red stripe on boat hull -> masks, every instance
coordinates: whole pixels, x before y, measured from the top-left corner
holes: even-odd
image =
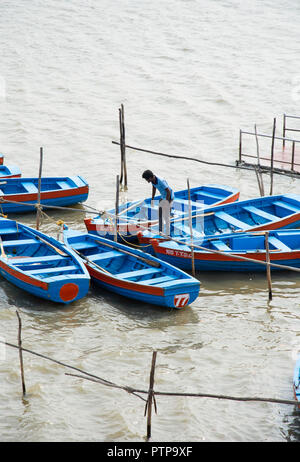
[[[90,275],[96,279],[105,283],[131,291],[133,291],[159,296],[164,296],[164,289],[157,287],[143,286],[139,284],[133,282],[117,279],[112,276],[110,276],[92,268],[89,264],[85,264],[88,270]]]
[[[221,261],[237,261],[237,259],[229,255],[220,254],[207,252],[200,252],[195,249],[194,256],[194,260]],[[152,242],[153,248],[155,249],[155,253],[160,254],[171,256],[179,258],[192,259],[192,253],[187,251],[182,251],[174,249],[168,249],[160,247],[156,242]],[[286,252],[282,252],[274,251],[270,250],[270,261],[277,261],[291,259],[300,259],[300,251]],[[249,253],[251,252],[244,253],[232,252],[233,255],[244,257],[260,261],[265,261],[266,257],[266,253]]]
[[[30,285],[38,287],[44,290],[48,290],[48,284],[23,273],[16,270],[12,268],[8,265],[6,264],[2,261],[0,261],[0,268],[1,268],[7,273],[13,276],[17,279]]]
[[[238,200],[240,196],[240,192],[239,192],[235,194],[227,198],[226,198],[215,204],[213,204],[213,206],[217,205],[221,205],[234,202]]]
[[[79,187],[70,189],[64,189],[57,191],[53,191],[41,192],[41,200],[56,198],[73,196],[85,194],[88,194],[89,190],[88,186]],[[14,194],[1,196],[6,200],[11,200],[19,202],[32,201],[36,200],[38,196],[38,193],[27,193],[23,194]]]

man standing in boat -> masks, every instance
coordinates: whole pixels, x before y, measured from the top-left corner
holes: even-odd
[[[174,198],[174,192],[169,186],[166,180],[160,178],[153,174],[152,170],[145,170],[142,176],[148,183],[151,182],[152,184],[152,195],[151,206],[153,206],[153,202],[157,189],[159,190],[161,197],[159,204],[159,217],[162,217],[159,221],[159,231],[162,232],[162,225],[164,222],[165,228],[165,234],[170,236],[170,219],[172,206]]]

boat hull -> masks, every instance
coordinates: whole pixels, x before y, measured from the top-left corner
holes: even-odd
[[[81,176],[76,177],[50,178],[43,178],[41,182],[40,204],[50,206],[67,206],[86,201],[89,193],[89,186]],[[2,194],[0,197],[0,202],[1,210],[5,213],[18,213],[31,212],[36,210],[35,204],[38,200],[38,188],[37,179],[19,178],[21,179],[7,179],[6,184],[1,187]],[[22,192],[18,192],[22,189]]]
[[[193,218],[192,228],[193,238],[199,240],[218,235],[220,236],[234,232],[258,231],[282,229],[291,229],[300,227],[300,195],[285,195],[271,196],[233,203],[222,206],[218,206],[207,209],[201,214]],[[185,218],[178,223],[174,224],[171,228],[171,232],[170,237],[183,240],[191,238],[191,231]],[[138,233],[138,240],[141,246],[147,251],[147,246],[149,246],[151,239],[167,240],[167,238],[159,235],[156,227]]]
[[[192,261],[196,270],[201,271],[251,272],[266,272],[266,265],[261,262],[266,262],[265,237],[265,232],[248,232],[250,233],[232,234],[215,238],[208,238],[197,245],[196,241],[193,254],[189,242],[181,243],[175,241],[161,242],[157,240],[152,240],[151,242],[153,253],[156,257],[173,265],[184,270],[191,270],[193,266]],[[271,264],[282,265],[294,268],[300,268],[300,230],[286,230],[276,231],[272,230],[268,232],[269,249],[269,256]],[[283,269],[273,265],[270,270],[274,271]],[[201,249],[197,248],[201,245]]]
[[[21,172],[19,168],[15,166],[7,166],[0,164],[0,182],[1,180],[1,179],[10,178],[20,178],[21,176]]]
[[[134,243],[138,241],[137,233],[145,229],[147,229],[158,223],[158,206],[160,195],[155,200],[156,205],[152,208],[151,203],[151,197],[142,201],[136,201],[122,205],[119,210],[119,222],[117,228],[117,241],[123,243]],[[196,213],[197,210],[202,210],[213,205],[219,205],[238,201],[240,192],[235,188],[226,187],[221,185],[203,185],[203,186],[192,188],[190,191],[192,213]],[[112,219],[102,219],[100,216],[95,218],[86,218],[84,221],[88,232],[111,240],[115,240],[115,227]],[[189,211],[188,190],[174,192],[173,213],[174,217],[188,216]],[[114,208],[107,213],[114,215],[116,210]],[[126,212],[123,216],[124,211]]]
[[[293,385],[293,389],[295,400],[299,402],[298,408],[300,409],[300,355],[299,355],[295,365],[294,372]]]
[[[2,248],[0,259],[0,273],[5,279],[19,288],[37,297],[54,302],[62,304],[68,304],[80,299],[86,295],[89,289],[90,277],[85,267],[82,262],[75,253],[68,249],[61,243],[49,236],[15,221],[0,219],[0,234],[2,242],[1,246]]]
[[[105,274],[101,274],[98,270],[94,270],[88,265],[86,265],[93,282],[107,290],[123,296],[129,299],[134,299],[145,303],[172,308],[179,309],[189,305],[194,302],[199,295],[199,288],[198,284],[190,284],[190,286],[175,287],[169,290],[165,290],[162,288],[144,287],[140,284],[136,284],[128,282],[117,280]]]
[[[180,270],[147,255],[147,259],[145,263],[145,254],[138,250],[129,248],[123,245],[88,233],[84,234],[70,230],[64,230],[64,242],[75,251],[80,251],[84,262],[93,282],[109,291],[113,292],[128,298],[159,306],[179,309],[191,304],[199,296],[200,282]]]

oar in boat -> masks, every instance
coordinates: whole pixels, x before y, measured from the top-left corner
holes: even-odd
[[[121,249],[112,245],[96,240],[94,241],[100,244],[111,248],[119,251],[130,256],[132,256],[143,261],[149,265],[155,267],[161,267],[160,262],[149,259],[135,254],[130,252],[126,250]]]
[[[1,252],[1,256],[4,258],[7,258],[7,255],[5,253],[3,243],[1,236],[0,237]]]
[[[113,275],[112,273],[105,269],[89,259],[83,254],[77,250],[76,249],[72,249],[74,252],[78,254],[81,258],[85,260],[89,263],[95,266],[100,269],[100,270],[105,272],[111,275]]]
[[[54,250],[59,254],[62,256],[67,257],[69,257],[69,255],[49,242],[33,232],[32,232],[28,229],[26,229],[26,233],[27,232],[31,234],[42,242],[49,246],[50,247]]]

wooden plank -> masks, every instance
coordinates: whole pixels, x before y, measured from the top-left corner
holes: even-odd
[[[59,255],[46,255],[48,256],[32,257],[25,256],[22,258],[21,256],[16,258],[14,257],[9,258],[11,259],[10,263],[14,265],[26,265],[36,263],[42,263],[44,264],[50,262],[62,260],[65,257],[63,257]]]
[[[243,209],[251,213],[253,213],[268,220],[275,221],[273,220],[278,220],[278,216],[276,216],[274,215],[259,209],[253,206],[243,206]]]
[[[109,252],[98,253],[93,255],[89,255],[87,256],[91,261],[95,262],[99,260],[109,259],[119,257],[123,257],[124,255],[117,251],[107,251]]]
[[[57,267],[43,268],[32,270],[26,270],[23,272],[27,272],[33,275],[36,274],[47,274],[51,275],[51,273],[62,272],[66,272],[73,271],[78,269],[78,267],[74,265],[69,265],[71,266]]]
[[[292,205],[280,200],[281,201],[275,201],[273,204],[280,207],[284,208],[291,211],[293,213],[298,212],[298,213],[300,212],[300,208]]]
[[[6,247],[10,247],[23,246],[35,244],[40,245],[40,243],[33,239],[25,239],[23,240],[18,240],[2,241],[5,248]]]
[[[115,276],[119,278],[126,279],[134,277],[138,277],[151,274],[157,273],[162,271],[161,269],[155,268],[144,268],[144,269],[133,271],[126,272],[117,274]]]
[[[232,249],[226,245],[227,244],[220,240],[215,240],[213,241],[212,242],[213,246],[216,247],[217,250],[222,251],[231,251]]]
[[[291,252],[292,249],[290,248],[286,245],[280,240],[274,236],[270,236],[269,234],[269,239],[268,239],[270,244],[271,244],[278,249],[287,252]]]
[[[244,230],[245,230],[249,228],[249,225],[241,221],[222,211],[217,211],[219,212],[215,212],[215,216],[226,222],[231,224],[235,226]]]

